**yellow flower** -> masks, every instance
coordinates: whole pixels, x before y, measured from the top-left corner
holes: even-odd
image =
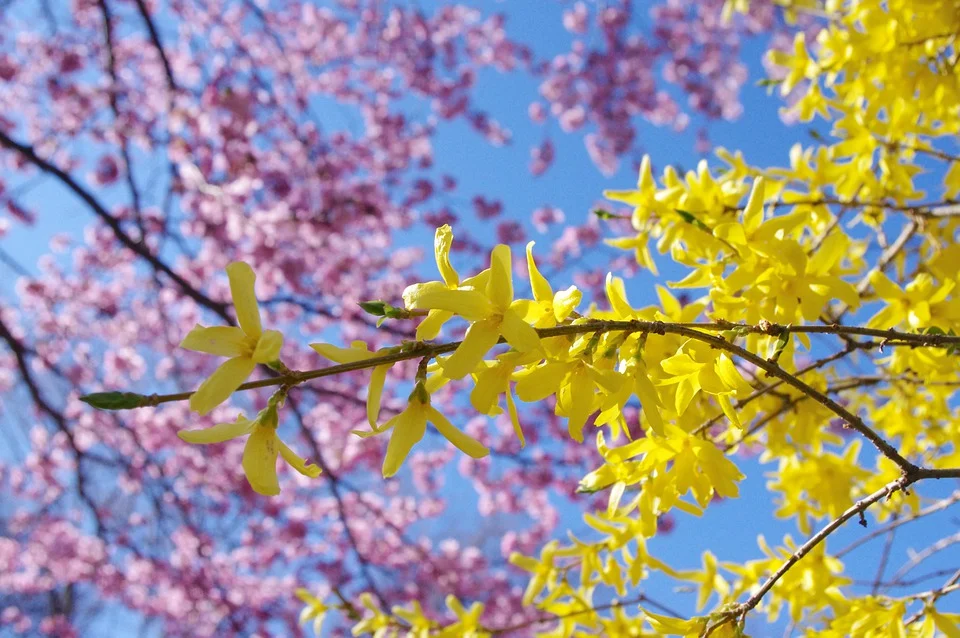
[[[948,280],[939,286],[929,274],[921,273],[903,289],[893,282],[881,271],[876,270],[871,273],[870,282],[877,296],[888,304],[874,315],[867,323],[867,327],[885,329],[894,328],[905,321],[914,330],[929,326],[932,318],[931,308],[947,299],[954,286],[953,282]]]
[[[257,364],[265,364],[277,360],[283,343],[283,338],[280,332],[273,330],[262,331],[259,310],[254,291],[255,275],[251,267],[244,262],[232,262],[226,269],[230,284],[232,298],[240,327],[207,327],[197,324],[180,343],[181,348],[230,358],[216,369],[190,398],[190,408],[203,416],[225,401],[252,373]]]
[[[524,402],[540,402],[552,394],[557,395],[556,414],[568,417],[568,431],[572,439],[583,442],[583,428],[587,420],[600,406],[602,395],[596,392],[599,387],[605,394],[616,393],[624,379],[614,371],[600,369],[574,356],[568,356],[567,360],[551,360],[540,366],[527,369],[517,374],[516,394]]]
[[[554,540],[547,543],[541,551],[540,559],[525,556],[516,552],[512,553],[509,558],[510,563],[532,574],[522,600],[524,606],[529,606],[544,588],[551,587],[556,582],[557,570],[554,563],[560,543]]]
[[[510,352],[499,356],[495,362],[485,362],[484,368],[474,373],[475,386],[470,395],[471,404],[479,412],[493,417],[503,412],[499,406],[499,395],[504,394],[513,427],[522,447],[525,447],[525,439],[522,431],[516,406],[510,386],[511,376],[517,366],[538,362],[531,359],[530,353],[524,354]]]
[[[205,429],[178,432],[178,437],[189,443],[198,444],[208,444],[224,442],[249,434],[243,455],[242,464],[247,479],[251,487],[259,494],[273,496],[280,493],[276,467],[278,454],[294,469],[300,473],[311,478],[316,478],[322,472],[318,466],[309,464],[295,453],[277,436],[278,416],[276,405],[270,405],[258,414],[254,420],[248,420],[241,414],[234,423],[221,423]]]
[[[661,386],[676,385],[674,408],[678,416],[682,416],[692,400],[701,390],[715,396],[723,411],[738,428],[742,427],[730,398],[746,385],[735,365],[727,354],[709,347],[704,344],[690,340],[680,347],[675,355],[661,361],[661,367],[667,375],[659,384]]]
[[[445,599],[446,604],[451,613],[456,616],[458,621],[446,627],[438,633],[438,638],[479,638],[488,636],[491,634],[483,629],[480,620],[484,607],[482,603],[474,602],[468,610],[454,595],[450,594]]]
[[[497,245],[491,253],[491,263],[489,277],[483,294],[477,290],[451,289],[438,281],[408,287],[403,294],[407,309],[433,310],[437,309],[450,311],[472,322],[463,341],[454,353],[441,363],[444,373],[449,379],[460,379],[475,370],[487,352],[497,344],[501,334],[512,347],[521,352],[527,352],[540,349],[540,340],[535,329],[524,321],[524,307],[530,303],[526,300],[513,300],[511,251],[508,245]]]
[[[534,325],[539,328],[546,328],[555,326],[569,317],[582,299],[582,292],[575,286],[571,286],[564,290],[554,293],[550,285],[540,272],[534,259],[532,250],[535,242],[531,241],[527,244],[526,251],[528,270],[533,294],[536,304],[530,304],[530,308],[525,319],[535,321]]]
[[[484,271],[461,282],[459,275],[450,262],[449,256],[453,239],[452,227],[445,224],[437,229],[435,235],[435,258],[442,280],[412,285],[404,293],[404,300],[410,294],[420,293],[430,299],[432,294],[448,291],[458,291],[474,293],[460,296],[464,300],[471,299],[485,308],[484,301],[477,299],[483,295],[476,291],[486,286],[489,271]],[[430,309],[427,316],[417,328],[416,335],[418,341],[434,339],[438,334],[444,323],[458,313],[455,308],[436,307]],[[412,308],[408,303],[408,309]]]
[[[698,636],[705,625],[704,618],[694,618],[687,620],[657,614],[644,610],[647,621],[656,632],[660,635]]]
[[[344,364],[365,360],[386,354],[382,352],[371,352],[363,341],[353,341],[350,348],[340,348],[329,344],[319,343],[310,344],[311,348],[324,357],[339,364]],[[369,424],[374,431],[378,430],[377,422],[386,375],[393,364],[383,364],[373,368],[368,388],[367,405],[367,416]]]
[[[300,615],[300,623],[303,624],[313,619],[313,630],[316,635],[320,636],[320,630],[327,611],[332,608],[325,604],[318,598],[314,596],[305,588],[298,588],[295,593],[297,597],[306,604]]]
[[[382,472],[385,478],[394,476],[414,445],[422,439],[425,433],[427,421],[431,422],[443,436],[456,447],[473,458],[481,458],[489,454],[489,450],[480,443],[457,428],[442,414],[431,405],[429,396],[422,382],[418,382],[410,396],[408,405],[406,409],[386,422],[380,431],[393,430],[387,449],[383,465]]]

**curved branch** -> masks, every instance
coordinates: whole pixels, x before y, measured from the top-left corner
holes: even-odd
[[[226,304],[215,301],[193,286],[150,251],[144,243],[134,240],[123,228],[118,218],[110,213],[92,194],[67,172],[45,159],[39,156],[33,147],[16,141],[0,129],[0,145],[18,153],[41,171],[52,176],[89,206],[96,216],[111,229],[122,245],[147,261],[156,271],[164,273],[180,288],[185,295],[201,305],[211,310],[228,323],[234,323],[228,313]]]

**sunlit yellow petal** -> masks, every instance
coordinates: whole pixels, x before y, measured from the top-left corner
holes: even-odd
[[[512,269],[511,252],[509,246],[501,244],[492,249],[490,260],[490,278],[487,284],[486,295],[495,308],[501,312],[507,309],[513,300]]]
[[[244,262],[237,261],[229,264],[226,268],[236,314],[240,326],[247,335],[256,338],[260,337],[262,330],[259,310],[255,294],[254,287],[256,277],[252,268]]]
[[[509,345],[520,352],[528,352],[539,349],[540,345],[540,340],[536,330],[522,319],[519,314],[510,309],[504,312],[502,322],[500,326],[500,331]]]
[[[400,419],[403,414],[402,412],[390,418],[380,427],[371,431],[353,430],[351,432],[361,438],[367,438],[381,434],[388,431],[393,428]]]
[[[627,300],[623,280],[618,277],[614,277],[612,273],[608,273],[606,279],[606,294],[609,302],[612,308],[617,315],[622,318],[628,318],[633,317],[635,313]]]
[[[234,357],[243,355],[247,338],[245,334],[239,327],[207,327],[197,324],[185,337],[180,344],[180,347],[189,350],[227,357]]]
[[[279,331],[273,330],[267,330],[262,333],[257,343],[257,345],[251,357],[255,363],[266,364],[278,360],[283,343],[283,336]]]
[[[878,270],[871,271],[869,279],[872,286],[878,297],[890,301],[896,300],[903,297],[903,291],[882,272]]]
[[[559,388],[568,371],[568,366],[562,363],[552,362],[535,368],[518,379],[516,386],[516,391],[518,398],[525,402],[538,402],[555,393]]]
[[[451,287],[455,287],[459,285],[459,276],[455,269],[451,266],[449,258],[453,237],[453,233],[451,227],[446,224],[436,229],[434,249],[437,266],[445,284]]]
[[[520,442],[521,448],[525,447],[525,439],[518,416],[518,411],[509,386],[508,387],[505,394],[509,415],[516,435]]]
[[[206,414],[225,401],[249,376],[253,371],[256,365],[252,360],[244,357],[237,357],[228,360],[219,366],[209,378],[205,380],[195,392],[190,396],[190,409],[202,415]]]
[[[398,415],[387,449],[382,468],[382,473],[385,478],[394,476],[408,455],[413,446],[421,440],[425,433],[427,417],[424,404],[411,403],[404,412]]]
[[[265,427],[257,427],[248,439],[243,453],[242,464],[247,479],[254,491],[263,495],[272,496],[280,493],[276,469],[276,462],[279,451],[279,440],[274,429]]]
[[[538,301],[543,302],[552,302],[554,294],[552,288],[540,272],[534,259],[532,249],[536,242],[530,241],[526,247],[526,252],[528,271],[534,298]]]
[[[728,388],[735,391],[745,384],[745,382],[731,359],[725,354],[721,354],[716,361],[716,370],[721,379]]]
[[[471,324],[466,333],[463,341],[454,353],[441,364],[445,376],[451,379],[460,379],[474,371],[489,351],[499,341],[499,324],[494,320],[485,320]]]
[[[418,326],[416,332],[416,337],[418,341],[424,341],[436,338],[440,331],[444,323],[453,317],[454,313],[444,310],[438,310],[434,309],[429,311],[427,315]]]
[[[571,286],[566,289],[557,292],[553,301],[553,308],[555,319],[559,322],[567,319],[580,303],[582,299],[582,292],[575,286]]]
[[[571,437],[578,442],[583,442],[583,435],[582,431],[588,417],[596,410],[596,396],[593,384],[586,374],[579,373],[571,376],[568,411],[568,432]]]
[[[430,405],[426,408],[427,418],[446,439],[461,451],[474,458],[483,458],[489,454],[489,450],[478,441],[457,428],[441,413]]]
[[[474,290],[451,290],[439,282],[430,282],[423,284],[414,284],[405,289],[403,296],[407,309],[414,310],[446,310],[472,321],[487,318],[493,313],[493,307],[490,300],[481,292]]]
[[[177,433],[180,439],[193,444],[208,444],[224,442],[250,433],[255,426],[255,422],[248,420],[241,413],[235,422],[220,423],[208,428],[195,430],[181,431]]]
[[[723,412],[728,418],[739,430],[743,430],[743,426],[740,421],[729,395],[718,395],[717,400],[720,405]]]
[[[298,472],[310,478],[315,478],[321,474],[322,470],[318,465],[310,464],[304,459],[295,454],[283,441],[277,438],[277,443],[279,447],[279,452],[285,462]]]
[[[660,436],[664,436],[664,426],[659,409],[660,402],[658,394],[655,387],[647,375],[645,369],[639,368],[636,373],[634,389],[641,403],[641,407],[650,425],[653,432]]]
[[[512,302],[510,308],[519,315],[526,322],[539,327],[551,327],[556,324],[551,320],[548,326],[542,325],[541,320],[547,319],[545,304],[529,299],[519,299]]]
[[[498,415],[501,411],[498,404],[499,394],[503,392],[508,382],[497,366],[480,371],[476,376],[475,386],[470,394],[470,403],[479,413],[490,415]]]
[[[369,359],[378,355],[370,351],[365,347],[340,348],[330,344],[320,343],[313,343],[309,346],[322,356],[336,363],[341,364],[352,363]]]
[[[372,373],[369,386],[366,407],[368,422],[373,429],[377,430],[377,418],[379,414],[381,401],[382,392],[386,376],[393,364],[388,364],[375,367]]]
[[[763,220],[763,205],[766,192],[764,177],[758,177],[754,182],[743,215],[743,225],[748,233],[752,233],[759,228]]]

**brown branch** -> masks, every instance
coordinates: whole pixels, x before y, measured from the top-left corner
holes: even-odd
[[[177,91],[177,84],[173,72],[172,67],[162,43],[157,29],[151,16],[144,0],[134,0],[140,14],[145,24],[149,34],[150,39],[160,59],[164,70],[169,91],[173,93]]]
[[[883,581],[884,574],[890,557],[892,547],[896,534],[896,529],[894,528],[887,533],[886,541],[882,550],[876,574],[871,587],[871,595],[877,595]]]
[[[65,438],[77,462],[76,485],[80,499],[89,509],[94,519],[98,536],[102,537],[105,528],[97,506],[89,492],[85,476],[79,467],[85,455],[79,448],[64,415],[50,404],[45,397],[31,371],[27,348],[16,338],[3,321],[0,312],[0,336],[7,344],[14,356],[19,374],[32,400],[39,410],[50,418]]]
[[[868,507],[898,491],[902,491],[919,479],[915,474],[911,476],[905,475],[898,479],[889,483],[864,499],[857,502],[811,537],[786,560],[774,574],[770,576],[748,600],[721,614],[716,620],[706,627],[702,635],[707,637],[722,626],[745,614],[756,607],[763,598],[794,565],[807,555],[833,532],[850,519],[863,513]]]
[[[920,563],[934,555],[960,542],[960,531],[941,539],[917,553],[894,574],[891,579],[893,582],[897,582],[918,566]]]
[[[678,613],[666,606],[651,599],[643,593],[631,599],[624,601],[615,601],[601,605],[589,606],[587,608],[562,614],[540,617],[505,627],[495,628],[487,628],[486,631],[493,635],[498,635],[513,632],[537,625],[611,609],[616,609],[645,603],[650,606],[676,617],[681,617]]]
[[[943,499],[921,510],[880,527],[853,542],[835,554],[836,558],[841,558],[857,548],[875,538],[901,526],[923,517],[939,512],[960,501],[960,490],[957,490],[949,497]]]
[[[382,608],[389,609],[390,605],[376,583],[370,570],[370,563],[361,551],[357,540],[349,524],[346,508],[339,487],[339,478],[326,463],[319,447],[307,428],[302,415],[295,401],[292,397],[288,399],[290,407],[296,418],[300,429],[310,446],[317,464],[326,477],[337,506],[338,515],[342,522],[346,537],[356,557],[361,574]]]
[[[927,599],[925,607],[918,611],[912,616],[905,621],[905,625],[909,625],[918,620],[924,613],[927,607],[932,605],[941,597],[950,592],[960,589],[960,569],[958,569],[948,581],[944,585],[937,589],[912,595],[910,598],[917,599]]]
[[[226,309],[226,304],[213,300],[193,286],[150,251],[144,243],[136,241],[125,231],[118,218],[110,213],[92,194],[67,172],[45,159],[39,156],[34,148],[16,141],[0,129],[0,145],[18,153],[23,158],[45,173],[52,176],[84,202],[102,222],[108,226],[122,245],[148,262],[156,271],[164,273],[179,287],[186,296],[214,312],[225,321],[232,324],[233,322]]]
[[[121,116],[118,94],[120,83],[116,68],[117,64],[113,34],[113,18],[112,13],[106,0],[98,0],[104,24],[104,38],[107,54],[107,70],[111,81],[111,85],[108,90],[108,99],[117,129],[117,133],[120,143],[120,149],[125,177],[131,197],[133,210],[141,236],[140,243],[145,242],[147,233],[143,221],[141,195],[133,174],[132,162],[127,137],[122,129]]]
[[[862,421],[831,400],[798,379],[792,374],[741,347],[709,334],[705,334],[699,330],[725,331],[735,327],[751,333],[768,333],[771,326],[749,326],[727,322],[705,323],[674,323],[639,321],[591,320],[583,323],[536,329],[541,338],[597,332],[635,332],[678,335],[704,342],[747,360],[785,383],[821,402],[826,399],[825,405],[846,421],[855,429]],[[432,358],[455,351],[461,342],[457,341],[444,344],[432,344],[417,342],[397,351],[360,361],[301,372],[297,372],[246,383],[238,387],[238,391],[248,390],[280,385],[294,386],[315,379],[423,357]],[[940,347],[949,344],[960,344],[960,336],[936,334],[925,335],[838,325],[824,326],[792,326],[788,331],[831,334],[860,334],[882,337],[886,346],[904,345]],[[154,407],[161,404],[189,399],[194,391],[148,396],[138,407]],[[879,347],[878,343],[860,343],[861,348]]]

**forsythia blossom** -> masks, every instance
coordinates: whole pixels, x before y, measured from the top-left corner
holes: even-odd
[[[442,414],[431,405],[429,396],[423,383],[419,381],[410,396],[407,408],[387,421],[379,431],[393,429],[384,460],[382,471],[384,477],[391,477],[396,473],[414,445],[424,437],[427,421],[433,424],[442,435],[456,447],[473,458],[481,458],[489,454],[489,450],[480,443],[457,428]]]
[[[495,346],[502,335],[510,346],[521,352],[526,352],[540,348],[540,341],[535,329],[524,321],[528,300],[514,300],[510,246],[498,245],[492,250],[489,279],[483,293],[476,290],[454,290],[434,284],[439,283],[416,284],[407,288],[403,294],[407,309],[416,310],[448,310],[460,315],[471,322],[463,341],[454,353],[442,363],[444,374],[451,379],[460,379],[474,371],[488,351]]]
[[[257,364],[271,363],[278,358],[283,342],[282,334],[275,330],[263,330],[254,290],[255,274],[248,264],[241,262],[233,262],[226,267],[235,309],[240,327],[206,327],[199,324],[190,331],[180,344],[181,348],[230,358],[220,366],[194,393],[190,399],[190,408],[204,416],[227,399],[252,373]]]
[[[280,493],[276,467],[278,454],[294,469],[300,473],[311,478],[318,477],[322,470],[317,466],[309,464],[290,449],[277,435],[278,419],[278,411],[276,403],[271,402],[269,406],[259,413],[254,420],[247,419],[241,414],[234,423],[221,423],[205,429],[178,432],[178,436],[187,443],[204,444],[219,443],[249,434],[243,455],[242,466],[249,483],[254,490],[263,495],[273,496]]]

